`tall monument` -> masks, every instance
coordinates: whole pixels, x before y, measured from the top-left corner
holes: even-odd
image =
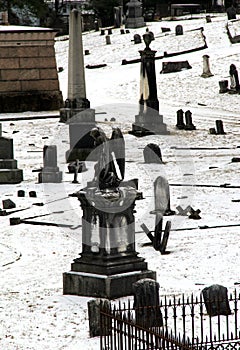
[[[140,86],[139,114],[135,116],[135,122],[132,126],[132,131],[129,132],[136,136],[144,136],[154,134],[170,134],[167,130],[166,124],[163,123],[163,116],[159,114],[159,103],[157,95],[157,89],[155,67],[155,55],[156,51],[154,51],[149,47],[152,40],[152,35],[149,33],[147,33],[142,36],[146,45],[145,49],[140,51],[139,52],[141,56]]]
[[[64,108],[60,110],[60,122],[69,123],[70,149],[66,155],[67,161],[72,161],[76,159],[85,160],[93,148],[93,141],[89,134],[91,129],[95,127],[95,110],[90,109],[90,103],[86,96],[86,90],[85,77],[83,52],[82,33],[82,21],[81,14],[77,9],[73,9],[70,14],[69,23],[69,41],[68,64],[68,93]]]

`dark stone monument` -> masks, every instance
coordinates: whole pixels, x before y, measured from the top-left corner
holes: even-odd
[[[229,71],[230,77],[230,88],[229,93],[238,93],[240,90],[239,80],[238,76],[238,72],[236,67],[233,63],[232,65],[231,63]]]
[[[17,195],[19,197],[25,197],[25,191],[23,190],[18,190]]]
[[[213,76],[213,75],[210,70],[209,60],[209,56],[207,55],[203,55],[203,74],[202,72],[201,77],[206,78]]]
[[[23,179],[23,172],[22,170],[17,168],[17,160],[14,159],[13,140],[13,139],[2,137],[2,126],[0,123],[0,184],[15,184],[19,183],[24,180]]]
[[[184,113],[182,109],[181,109],[177,111],[177,122],[176,127],[181,130],[184,129],[185,129],[184,117]]]
[[[162,69],[160,73],[162,74],[167,73],[178,72],[183,70],[190,69],[192,68],[188,61],[177,61],[175,62],[162,62]]]
[[[125,25],[126,28],[137,28],[144,27],[145,25],[144,19],[142,15],[142,5],[140,1],[138,0],[131,0],[126,4],[127,8],[127,17]]]
[[[183,29],[182,25],[177,25],[175,28],[175,32],[176,36],[179,35],[183,35]]]
[[[217,284],[204,288],[202,291],[202,293],[207,312],[209,316],[225,315],[226,316],[231,314],[231,312],[228,299],[228,292],[226,287]]]
[[[4,199],[6,200],[2,200],[2,203],[3,209],[11,209],[16,208],[16,204],[10,199]]]
[[[80,161],[85,160],[91,151],[93,146],[92,138],[90,136],[90,132],[93,127],[95,127],[95,110],[90,109],[90,103],[86,96],[85,76],[83,51],[82,36],[82,21],[80,12],[74,8],[70,13],[69,24],[69,37],[68,82],[68,96],[65,102],[65,108],[60,110],[60,122],[69,123],[70,150],[67,152],[66,157],[67,162],[70,162],[79,159]]]
[[[59,171],[59,167],[57,165],[57,146],[55,145],[51,145],[49,146],[45,145],[43,149],[43,167],[41,172],[39,173],[38,178],[39,183],[60,183],[62,180],[62,172]]]
[[[190,110],[189,110],[185,112],[185,121],[186,125],[185,126],[185,130],[195,130],[196,128],[194,124],[192,122],[192,114]]]
[[[38,197],[37,196],[36,191],[29,191],[29,197],[34,198]]]
[[[111,35],[112,33],[112,29],[110,27],[108,30],[108,35]]]
[[[167,130],[166,124],[163,123],[163,116],[159,114],[159,103],[157,95],[156,73],[155,70],[155,55],[156,51],[151,50],[149,46],[152,40],[150,34],[146,32],[143,36],[144,41],[146,46],[144,50],[139,51],[141,56],[140,84],[139,114],[135,116],[135,122],[132,126],[132,130],[130,133],[136,136],[144,136],[154,134],[170,134]]]
[[[233,5],[230,7],[228,7],[226,11],[227,13],[228,20],[231,20],[236,19],[236,12],[237,14],[236,9]]]
[[[214,135],[218,134],[216,133],[216,129],[214,128],[209,128],[209,133],[213,135]]]
[[[154,280],[146,278],[147,279],[142,279],[133,284],[134,303],[134,307],[136,315],[136,319],[135,321],[137,325],[142,327],[146,329],[153,327],[163,327],[163,320],[159,302],[159,283]]]
[[[217,120],[215,121],[216,123],[216,132],[218,135],[222,135],[226,134],[224,131],[224,129],[222,120]]]
[[[228,80],[222,80],[220,81],[219,82],[219,86],[220,88],[219,93],[225,93],[229,91],[228,86]]]
[[[111,39],[109,35],[106,35],[105,40],[106,38],[106,43],[107,45],[111,44]]]
[[[144,148],[143,152],[144,158],[144,162],[147,163],[158,163],[162,164],[162,157],[160,148],[158,145],[151,143]]]
[[[114,27],[116,28],[120,28],[122,24],[123,10],[122,6],[116,6],[118,7],[114,7]]]
[[[134,37],[134,44],[140,44],[142,42],[141,37],[139,34],[135,34]]]
[[[121,35],[125,34],[125,30],[124,29],[120,29],[120,33]]]
[[[105,31],[106,30],[102,29],[101,28],[100,35],[105,35]]]
[[[89,323],[90,337],[96,337],[104,334],[101,331],[104,329],[104,331],[106,331],[108,327],[107,328],[105,324],[102,330],[101,330],[100,311],[104,311],[105,310],[109,312],[111,307],[111,303],[107,300],[100,299],[96,299],[88,301],[88,307]],[[111,328],[109,323],[109,336],[111,333]],[[104,335],[107,335],[106,332]]]
[[[79,199],[83,213],[82,220],[82,251],[80,255],[71,265],[71,271],[63,274],[63,294],[70,294],[111,299],[132,294],[132,284],[143,278],[149,278],[156,279],[156,273],[147,269],[147,263],[139,256],[135,249],[135,222],[134,213],[135,201],[142,198],[142,194],[137,189],[137,180],[124,181],[125,159],[125,144],[121,130],[117,128],[113,130],[112,136],[109,140],[100,128],[95,128],[90,132],[95,142],[95,148],[91,153],[97,153],[94,157],[98,160],[95,166],[95,172],[93,180],[88,183],[86,187],[71,195]]]
[[[211,23],[212,22],[211,17],[212,16],[208,15],[206,17],[206,21],[207,23]]]

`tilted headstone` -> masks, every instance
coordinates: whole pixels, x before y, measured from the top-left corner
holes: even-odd
[[[202,77],[206,78],[209,77],[213,76],[213,75],[210,70],[209,60],[209,56],[207,55],[203,55],[203,72],[201,76]]]
[[[163,215],[172,215],[175,213],[172,209],[171,211],[170,202],[170,197],[169,184],[167,180],[163,177],[159,176],[160,177],[157,177],[154,183],[154,187],[155,205],[155,211]]]
[[[145,328],[158,327],[163,326],[163,321],[162,314],[160,309],[159,300],[159,283],[152,279],[146,278],[147,279],[142,279],[133,284],[134,303],[134,307],[136,315],[136,324]]]
[[[222,120],[217,120],[215,121],[216,123],[216,133],[219,135],[223,135],[225,134]]]
[[[111,303],[107,300],[99,299],[96,299],[88,301],[88,309],[89,323],[90,337],[96,337],[102,335],[106,335],[111,334],[111,330],[110,323],[106,325],[105,322],[101,330],[100,311],[101,310],[105,311],[103,310],[109,311],[111,306]]]
[[[140,44],[142,42],[141,37],[139,34],[135,34],[134,37],[134,44]]]
[[[228,297],[228,291],[226,287],[216,284],[210,286],[203,289],[202,292],[203,297],[206,309],[209,316],[226,315],[230,315],[231,313]]]
[[[151,143],[146,146],[145,147],[143,151],[144,159],[145,163],[162,163],[162,156],[160,148],[158,145]]]
[[[219,81],[219,86],[220,88],[219,93],[224,93],[228,92],[228,80],[223,80]]]
[[[175,28],[175,34],[178,35],[183,35],[183,29],[182,25],[177,25]]]
[[[51,145],[49,146],[45,145],[43,149],[43,168],[41,172],[39,174],[38,179],[39,183],[60,183],[62,180],[62,172],[60,172],[58,167],[57,164],[57,146],[55,145]]]
[[[185,112],[185,121],[186,125],[185,126],[185,130],[195,130],[196,128],[194,124],[192,122],[192,114],[190,110],[189,110]]]
[[[3,209],[11,209],[16,208],[16,204],[10,199],[5,199],[7,200],[2,200],[2,203]]]
[[[177,111],[177,122],[176,127],[181,130],[184,129],[185,129],[184,116],[184,111],[181,109]]]

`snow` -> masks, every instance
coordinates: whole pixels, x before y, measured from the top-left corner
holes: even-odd
[[[112,126],[119,126],[124,134],[126,145],[126,179],[138,178],[144,199],[136,202],[136,241],[137,251],[148,262],[148,268],[157,272],[157,279],[160,284],[160,295],[199,294],[203,288],[212,284],[222,284],[232,291],[239,282],[239,250],[240,226],[212,228],[199,228],[204,226],[239,225],[239,202],[231,201],[240,199],[240,188],[208,187],[195,187],[194,185],[216,185],[229,184],[239,186],[240,163],[232,163],[231,158],[239,156],[239,95],[219,94],[219,80],[229,79],[229,67],[232,62],[239,68],[239,54],[240,44],[231,44],[227,36],[226,28],[227,18],[225,14],[214,15],[211,23],[206,23],[205,16],[189,20],[148,23],[149,30],[154,32],[156,39],[151,45],[159,57],[164,51],[175,52],[182,48],[202,46],[202,40],[189,31],[203,27],[208,49],[156,61],[156,71],[160,111],[171,135],[156,135],[138,139],[128,133],[138,111],[140,64],[121,65],[121,60],[139,58],[138,51],[144,49],[144,44],[134,45],[132,41],[134,33],[144,34],[146,28],[131,30],[129,34],[121,35],[119,29],[114,29],[111,38],[112,45],[106,45],[105,37],[96,32],[83,33],[84,49],[90,50],[90,55],[84,57],[86,65],[106,63],[106,68],[85,70],[87,97],[95,110],[98,124],[110,135]],[[68,126],[55,119],[2,122],[3,136],[14,138],[14,155],[20,169],[24,169],[24,180],[21,184],[0,186],[1,199],[11,198],[16,204],[16,210],[23,210],[1,218],[0,264],[2,284],[0,294],[0,343],[2,349],[15,350],[56,350],[99,349],[99,338],[89,339],[87,303],[91,298],[62,295],[62,273],[70,270],[70,263],[81,253],[81,214],[78,199],[68,196],[86,185],[93,175],[93,163],[87,162],[88,171],[79,176],[79,184],[72,184],[73,174],[68,174],[65,162],[65,153],[69,147]],[[140,226],[143,222],[151,231],[154,227],[154,215],[149,213],[154,210],[153,181],[160,175],[166,177],[170,184],[171,207],[174,211],[179,204],[184,208],[188,205],[201,210],[201,220],[195,221],[183,216],[164,217],[164,223],[171,219],[172,227],[167,248],[170,254],[161,255],[151,247],[141,245],[149,241]],[[63,182],[59,184],[38,184],[37,173],[31,171],[42,167],[42,149],[45,144],[56,144],[58,148],[58,164],[63,174]],[[65,100],[67,92],[67,72],[68,40],[56,40],[57,66],[65,69],[59,74],[60,86]],[[150,142],[160,144],[164,165],[144,164],[143,149]],[[177,109],[191,110],[196,131],[183,131],[175,129]],[[193,69],[169,74],[159,74],[163,61],[188,60]],[[31,218],[37,221],[59,223],[61,227],[20,224],[15,226],[9,226],[9,217]],[[201,77],[203,65],[202,57],[205,53],[210,56],[210,68],[214,76],[206,79]],[[216,118],[224,122],[225,135],[209,135],[209,128],[214,127]],[[176,24],[183,24],[184,34],[178,41],[187,40],[180,47],[174,34]],[[161,27],[169,27],[171,31],[169,35],[161,34]],[[26,197],[16,197],[19,189],[25,190]],[[37,193],[37,198],[30,198],[28,194],[34,189]],[[19,117],[30,116],[37,113],[20,113]],[[1,118],[12,116],[16,118],[16,114],[1,114]],[[191,186],[172,186],[185,183]],[[37,114],[46,115],[47,111]],[[111,122],[113,116],[117,121]]]

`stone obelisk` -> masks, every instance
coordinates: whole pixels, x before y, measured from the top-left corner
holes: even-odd
[[[90,109],[90,103],[86,96],[86,90],[85,77],[83,52],[82,33],[82,21],[81,14],[77,9],[73,9],[70,14],[69,23],[69,41],[68,64],[68,93],[64,108],[60,110],[60,122],[69,123],[70,150],[66,154],[67,162],[72,161],[77,159],[81,160],[85,160],[90,153],[94,146],[94,141],[89,134],[92,128],[96,127],[95,120],[95,110]]]

